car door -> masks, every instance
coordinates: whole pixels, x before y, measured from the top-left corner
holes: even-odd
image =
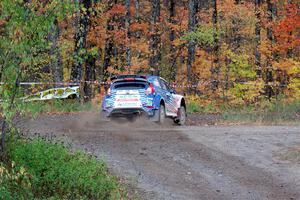
[[[167,82],[165,80],[161,79],[160,80],[160,84],[164,92],[164,96],[166,107],[166,115],[171,116],[176,116],[177,112],[177,110],[175,110],[174,101],[174,100],[173,96],[171,92],[171,88],[169,87]]]

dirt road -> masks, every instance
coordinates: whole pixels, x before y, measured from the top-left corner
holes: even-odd
[[[271,199],[281,200],[288,199],[300,199],[300,164],[292,161],[282,159],[289,149],[300,145],[300,126],[189,126],[181,127],[169,125],[162,127],[147,121],[137,121],[136,123],[118,122],[113,123],[101,122],[96,114],[78,114],[65,116],[46,116],[24,122],[23,127],[27,128],[30,133],[53,133],[59,136],[67,136],[77,148],[81,148],[94,155],[106,159],[111,169],[116,173],[127,178],[131,183],[136,184],[143,199],[182,199],[186,200],[201,199],[218,199],[222,200],[231,199],[241,200],[246,199],[252,200]]]

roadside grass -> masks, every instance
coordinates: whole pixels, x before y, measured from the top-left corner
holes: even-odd
[[[64,146],[59,142],[50,142],[40,139],[27,140],[21,139],[16,141],[9,149],[7,156],[4,162],[0,163],[0,199],[6,200],[23,199],[29,200],[33,199],[38,200],[46,199],[50,200],[71,199],[89,200],[90,199],[104,200],[111,199],[127,199],[127,195],[123,186],[119,183],[118,179],[110,174],[105,163],[80,151],[73,152]]]
[[[247,122],[268,123],[272,124],[289,123],[299,123],[300,117],[300,101],[295,101],[290,103],[286,103],[282,101],[277,101],[275,102],[263,102],[258,105],[253,105],[237,108],[233,108],[222,110],[221,114],[224,121],[241,122]]]
[[[256,104],[240,105],[236,105],[223,102],[214,101],[198,97],[188,96],[187,99],[187,110],[188,114],[201,115],[209,115],[211,114],[218,115],[221,122],[244,123],[267,123],[271,124],[290,123],[298,123],[300,120],[300,100],[296,100],[291,102],[287,102],[283,99],[275,101],[262,100]],[[32,116],[36,116],[43,113],[54,114],[60,114],[78,112],[100,111],[101,98],[98,98],[90,102],[82,103],[75,99],[43,101],[29,102],[22,104],[25,114],[29,114]]]
[[[246,123],[268,123],[272,124],[289,123],[299,123],[300,119],[300,100],[296,100],[291,102],[285,102],[284,100],[270,101],[265,100],[258,103],[254,105],[231,105],[227,103],[218,103],[215,101],[209,101],[198,98],[198,99],[192,97],[188,100],[187,109],[188,114],[216,114],[220,116],[220,122]]]
[[[43,113],[61,113],[82,112],[91,111],[98,108],[90,102],[85,103],[81,103],[79,100],[73,99],[67,99],[65,100],[56,100],[42,101],[38,101],[23,103],[22,106],[22,110],[24,110],[25,114],[29,114],[34,116]]]
[[[289,161],[291,162],[300,164],[300,146],[296,146],[298,147],[294,147],[288,150],[288,151],[281,155],[281,159],[284,160]]]
[[[204,105],[203,105],[201,101],[193,100],[192,101],[188,101],[187,106],[187,110],[188,114],[206,114],[219,113],[220,111],[221,110],[217,107],[216,102],[210,102]]]

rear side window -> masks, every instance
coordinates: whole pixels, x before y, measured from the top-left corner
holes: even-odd
[[[161,88],[161,86],[158,80],[156,79],[154,79],[153,84],[155,86]]]
[[[145,88],[149,85],[145,82],[122,82],[118,83],[115,83],[113,86],[114,89],[126,90],[137,89],[147,89]]]

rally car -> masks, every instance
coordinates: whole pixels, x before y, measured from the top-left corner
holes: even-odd
[[[153,121],[159,123],[163,123],[166,117],[172,118],[177,125],[184,125],[186,121],[186,103],[184,97],[176,93],[169,85],[166,80],[158,76],[128,75],[119,75],[111,78],[111,84],[107,91],[107,93],[102,102],[102,116],[106,118],[119,117],[124,117],[131,118],[138,115],[144,115]]]

